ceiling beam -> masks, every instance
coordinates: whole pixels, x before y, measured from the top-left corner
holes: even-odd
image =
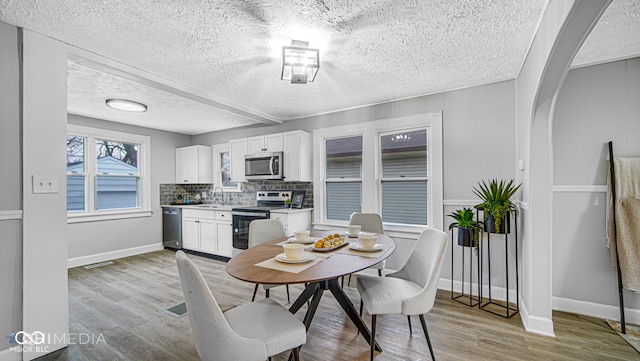
[[[222,98],[211,95],[177,82],[169,80],[148,72],[105,57],[74,46],[68,45],[68,60],[76,64],[110,74],[181,97],[207,105],[266,125],[275,125],[282,124],[282,120],[276,119],[269,115]]]

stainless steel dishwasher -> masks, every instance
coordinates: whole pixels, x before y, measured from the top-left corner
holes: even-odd
[[[182,249],[182,209],[179,207],[163,207],[163,216],[162,220],[163,228],[163,243],[164,247],[175,249]]]

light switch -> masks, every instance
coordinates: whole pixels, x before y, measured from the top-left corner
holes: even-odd
[[[57,182],[54,177],[50,176],[36,176],[34,175],[32,179],[33,183],[33,194],[42,193],[57,193],[58,189]]]

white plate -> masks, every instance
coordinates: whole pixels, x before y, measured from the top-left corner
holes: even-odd
[[[298,240],[294,237],[290,237],[287,241],[289,243],[311,244],[314,243],[320,239],[322,238],[314,237],[308,237],[307,240],[303,241]]]
[[[359,243],[350,243],[350,248],[357,251],[370,252],[372,252],[382,250],[382,245],[378,244],[376,244],[373,246],[369,248],[361,247],[363,246]]]
[[[305,251],[302,258],[294,259],[290,259],[286,257],[285,253],[282,253],[275,256],[275,259],[280,262],[285,263],[303,263],[308,262],[314,260],[316,256],[313,254]]]

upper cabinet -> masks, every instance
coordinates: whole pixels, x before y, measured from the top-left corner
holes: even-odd
[[[242,138],[229,141],[230,159],[230,175],[231,181],[236,182],[245,182],[245,156],[247,153],[248,146],[248,142],[247,138]]]
[[[284,153],[284,180],[289,182],[296,181],[303,181],[305,182],[312,181],[312,134],[298,130],[283,133]]]
[[[207,146],[198,145],[176,148],[176,183],[212,183],[213,179],[212,158],[212,148]]]
[[[278,133],[261,136],[231,140],[229,143],[231,162],[231,180],[234,182],[245,182],[245,155],[257,153],[283,151],[284,179],[285,182],[303,181],[305,182],[312,181],[312,135],[304,131],[297,130],[283,133]]]
[[[250,154],[266,152],[279,152],[284,150],[283,141],[283,133],[277,133],[261,136],[252,137],[247,139],[248,145],[247,153]]]

